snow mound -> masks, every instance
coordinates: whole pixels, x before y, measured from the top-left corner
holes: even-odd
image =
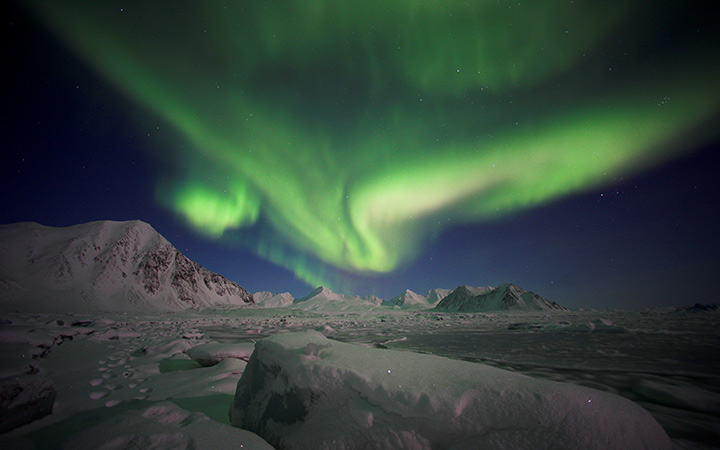
[[[254,349],[254,343],[222,344],[224,343],[206,343],[187,349],[185,352],[189,357],[203,366],[207,367],[217,364],[225,359],[232,358],[248,361]]]
[[[550,449],[563,448],[601,449],[671,449],[671,443],[664,431],[649,413],[633,402],[613,394],[575,385],[536,379],[480,364],[409,352],[375,349],[333,341],[314,331],[301,333],[281,333],[259,341],[237,387],[230,415],[232,425],[258,433],[277,448],[309,449],[326,448],[416,448],[495,449],[518,448]]]
[[[52,413],[56,392],[53,382],[46,378],[35,375],[25,375],[0,379],[0,434],[41,418]]]
[[[59,448],[66,449],[103,449],[107,450],[118,449],[176,449],[180,450],[240,448],[254,450],[272,450],[272,447],[261,438],[253,433],[216,422],[201,413],[187,411],[170,402],[160,402],[141,410],[131,410],[117,415],[91,428],[86,429],[64,441]]]

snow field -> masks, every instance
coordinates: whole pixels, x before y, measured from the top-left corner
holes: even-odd
[[[720,349],[716,315],[674,315],[668,312],[631,312],[594,311],[545,314],[445,314],[399,311],[354,314],[277,310],[209,311],[168,315],[96,314],[4,314],[0,319],[0,369],[5,377],[31,373],[52,380],[58,393],[52,414],[0,435],[0,448],[82,448],[76,443],[99,443],[102,437],[110,449],[134,444],[161,447],[198,445],[207,425],[190,426],[203,414],[213,425],[212,436],[234,435],[227,416],[241,376],[247,369],[245,360],[256,343],[269,336],[279,339],[289,332],[315,330],[338,342],[355,343],[347,353],[346,375],[352,365],[379,369],[388,362],[386,357],[363,357],[363,349],[390,348],[409,355],[427,353],[477,362],[530,376],[536,380],[556,380],[585,393],[585,386],[620,395],[649,411],[671,437],[675,449],[712,449],[720,438],[717,398],[720,388]],[[376,392],[367,386],[382,386],[370,378],[354,377],[367,385],[364,396],[392,394],[397,408],[416,404],[421,411],[444,411],[445,417],[471,410],[474,396],[448,395],[449,390],[468,386],[447,374],[444,404],[431,388],[407,388],[418,380],[407,374],[406,388],[393,391],[389,385]],[[346,408],[347,415],[332,414],[327,420],[341,420],[337,425],[383,423],[383,409],[366,406]],[[189,414],[195,417],[169,425],[165,430],[143,414],[157,404],[168,408],[167,416]],[[301,354],[310,362],[320,364],[327,349],[304,345]],[[398,368],[389,368],[373,376],[397,378]],[[603,326],[623,328],[621,333],[599,331]],[[341,363],[326,381],[340,379]],[[574,332],[553,331],[554,327],[576,327]],[[596,324],[596,329],[581,331],[581,324]],[[511,330],[517,323],[539,325]],[[197,361],[206,359],[217,364],[205,367]],[[391,410],[391,405],[375,400],[378,405]],[[177,435],[189,436],[189,441],[176,440]],[[350,406],[364,405],[356,398]],[[390,360],[400,360],[393,351]]]

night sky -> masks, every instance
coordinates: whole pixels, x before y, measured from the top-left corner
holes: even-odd
[[[289,291],[298,298],[320,284],[345,294],[376,295],[388,299],[409,288],[421,294],[431,288],[514,283],[569,307],[645,307],[717,302],[720,289],[720,127],[720,38],[707,2],[621,1],[480,2],[338,1],[117,2],[28,1],[4,3],[5,107],[1,173],[0,224],[29,220],[56,227],[103,219],[147,221],[190,258],[252,290]]]

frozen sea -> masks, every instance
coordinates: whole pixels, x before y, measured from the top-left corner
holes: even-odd
[[[212,367],[203,367],[187,355],[186,350],[207,343],[247,345],[272,334],[290,331],[317,330],[332,339],[367,346],[439,355],[489,365],[534,377],[586,386],[624,396],[648,410],[663,427],[678,449],[720,448],[720,316],[717,312],[635,311],[576,311],[545,313],[510,313],[440,314],[431,312],[390,310],[351,314],[308,312],[283,309],[256,309],[248,310],[191,312],[159,316],[120,314],[3,314],[0,320],[0,347],[3,376],[30,371],[54,381],[57,397],[52,414],[0,436],[0,446],[7,448],[73,448],[73,436],[112,425],[112,419],[168,401],[185,411],[205,414],[211,422],[229,426],[227,415],[237,382],[245,368],[245,360],[230,358]]]

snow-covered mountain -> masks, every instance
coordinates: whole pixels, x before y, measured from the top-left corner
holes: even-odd
[[[429,307],[429,305],[426,297],[416,293],[409,289],[406,289],[404,292],[388,301],[388,304],[392,306],[403,307],[417,306],[420,307]]]
[[[568,310],[554,302],[548,301],[537,294],[523,289],[512,284],[504,284],[493,289],[488,287],[475,288],[467,286],[460,286],[438,303],[434,310],[441,311],[482,312],[495,311],[530,311],[553,310]]]
[[[274,294],[268,291],[261,291],[253,294],[254,302],[259,306],[265,308],[282,308],[291,305],[295,299],[289,292]]]
[[[373,310],[381,306],[382,300],[375,296],[369,296],[363,297],[351,295],[338,294],[326,287],[320,286],[312,291],[306,296],[296,299],[290,307],[294,309],[298,309],[308,311],[320,310],[325,311],[341,311],[345,312],[356,311],[356,312]]]
[[[439,302],[452,292],[452,289],[435,288],[437,289],[430,289],[426,295],[426,300],[428,304],[432,307],[436,306]]]
[[[253,296],[236,283],[206,269],[186,257],[148,224],[141,221],[116,222],[112,221],[99,221],[62,228],[49,227],[28,222],[0,226],[0,309],[31,311],[174,311],[192,308],[253,306]]]

